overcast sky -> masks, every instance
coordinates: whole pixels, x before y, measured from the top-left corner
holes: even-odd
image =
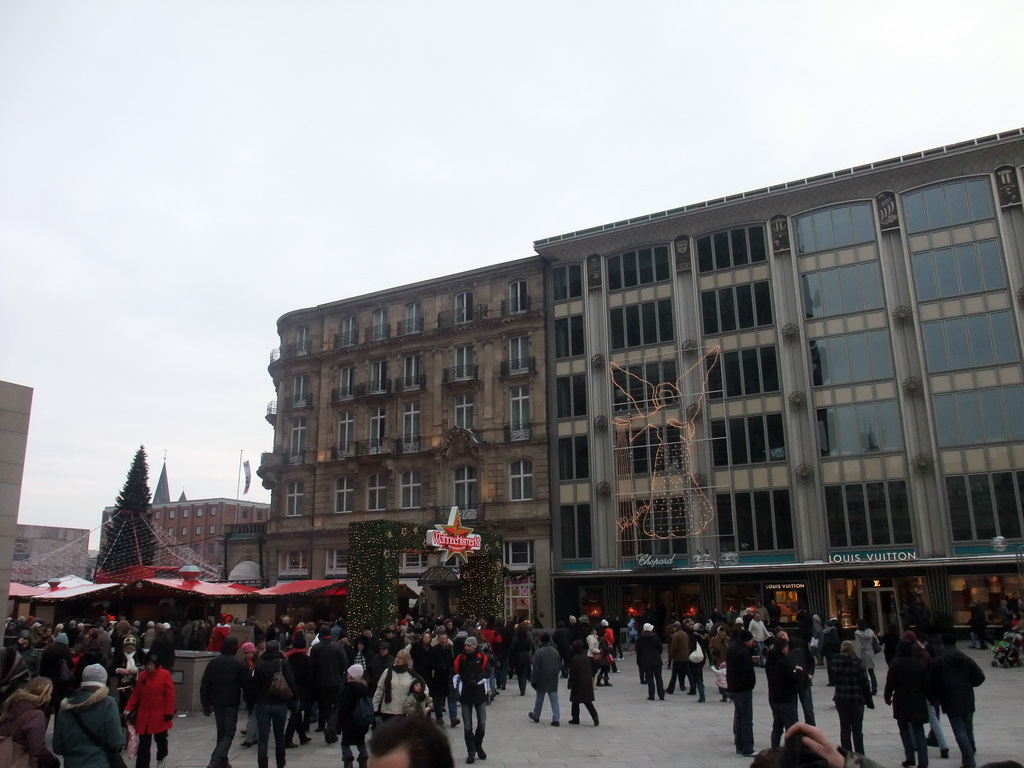
[[[172,498],[234,497],[240,450],[256,466],[273,439],[263,414],[274,393],[266,368],[279,316],[294,309],[532,254],[535,239],[1024,126],[1018,35],[1024,24],[1022,2],[585,2],[88,2],[25,0],[0,7],[0,378],[35,389],[19,520],[39,524],[93,527],[121,489],[136,447],[146,445],[154,488],[166,450]],[[270,501],[255,475],[250,499]]]

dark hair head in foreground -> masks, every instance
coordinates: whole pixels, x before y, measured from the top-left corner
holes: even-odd
[[[455,768],[450,745],[445,732],[432,722],[432,718],[410,717],[393,717],[374,730],[368,745],[369,751],[369,763],[372,768]]]

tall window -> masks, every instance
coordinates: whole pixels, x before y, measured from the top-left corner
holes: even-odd
[[[802,274],[801,279],[805,317],[810,318],[829,317],[862,312],[882,308],[884,303],[879,264],[875,260]]]
[[[903,201],[907,232],[914,233],[944,228],[993,218],[994,214],[989,181],[986,177],[947,183],[903,195]]]
[[[668,246],[655,246],[636,250],[609,257],[607,261],[609,290],[634,287],[668,280],[670,276]]]
[[[671,298],[613,309],[610,312],[610,343],[613,350],[672,341],[674,337],[674,321]]]
[[[339,368],[338,379],[338,398],[344,399],[353,397],[355,393],[356,377],[356,370],[354,366],[345,366]]]
[[[918,252],[912,255],[912,268],[919,301],[927,301],[963,295],[1004,289],[1007,285],[999,244],[994,238],[963,243],[952,246]]]
[[[933,408],[936,424],[937,439],[940,448],[1024,440],[1024,386],[1014,385],[933,395]]]
[[[370,410],[369,421],[369,448],[371,453],[377,453],[382,449],[386,431],[386,409],[383,407],[378,407]]]
[[[419,451],[420,447],[420,405],[418,401],[408,402],[403,405],[403,429],[402,433],[403,453],[414,453]]]
[[[763,347],[722,353],[718,363],[708,373],[708,395],[710,399],[719,399],[723,397],[739,397],[779,391],[780,383],[776,347],[772,345]]]
[[[589,444],[586,436],[577,436],[558,439],[559,467],[559,479],[563,481],[587,479],[589,475]]]
[[[766,261],[767,257],[764,230],[760,225],[723,231],[696,239],[697,262],[699,274],[718,270],[733,268]]]
[[[829,546],[833,548],[908,544],[913,542],[906,482],[902,479],[885,482],[856,483],[825,486],[825,506],[828,526]]]
[[[474,318],[474,296],[472,292],[464,291],[455,295],[455,323],[461,323],[471,322]]]
[[[286,499],[285,512],[286,516],[292,517],[301,516],[303,512],[303,481],[292,481],[286,485]]]
[[[421,304],[417,302],[411,302],[405,306],[405,315],[402,333],[406,334],[422,332],[423,328],[423,317]]]
[[[387,309],[380,308],[373,311],[372,317],[371,338],[375,341],[386,339],[390,336],[390,329]]]
[[[533,541],[513,541],[505,540],[504,545],[504,550],[505,558],[504,562],[506,567],[515,567],[517,566],[524,567],[534,564]]]
[[[418,508],[421,506],[421,476],[420,472],[415,470],[400,474],[400,500],[401,508],[405,509]]]
[[[773,319],[770,290],[768,280],[701,292],[702,323],[705,334],[729,333],[738,330],[773,325]]]
[[[463,466],[455,469],[453,476],[453,486],[455,503],[461,510],[477,508],[477,473],[474,467]]]
[[[860,455],[866,453],[898,451],[904,448],[899,411],[895,400],[882,400],[817,409],[817,426],[820,452],[822,456]]]
[[[462,345],[454,348],[454,361],[455,369],[453,378],[457,380],[473,379],[476,373],[474,360],[475,360],[473,345]]]
[[[352,411],[344,411],[339,414],[338,429],[338,453],[343,456],[349,454],[354,443],[354,420]]]
[[[386,475],[382,473],[371,474],[367,480],[367,511],[382,511],[386,509]]]
[[[786,550],[795,547],[789,490],[765,490],[730,494],[716,494],[717,520],[720,550],[737,552]]]
[[[339,548],[326,549],[326,562],[325,566],[327,574],[336,576],[345,573],[347,566],[347,550]]]
[[[554,328],[555,338],[555,354],[558,359],[583,355],[585,352],[583,315],[576,315],[570,317],[556,319]]]
[[[670,359],[660,362],[653,362],[612,369],[612,394],[613,410],[617,412],[630,411],[635,408],[647,410],[656,407],[653,398],[657,393],[660,405],[667,405],[676,399],[672,393],[678,382],[678,370],[675,360]]]
[[[291,574],[300,573],[305,573],[308,569],[308,559],[306,551],[302,550],[289,550],[281,552],[280,559],[280,570]]]
[[[989,541],[996,536],[1002,536],[1008,539],[1019,539],[1022,535],[1022,510],[1024,506],[1024,471],[946,476],[946,494],[949,507],[953,539],[957,541]]]
[[[801,254],[828,251],[874,241],[875,237],[874,218],[870,203],[858,203],[818,211],[795,218],[797,252]]]
[[[455,426],[472,431],[474,420],[474,395],[466,394],[468,395],[457,395],[454,399],[455,421]]]
[[[569,376],[557,377],[556,382],[556,392],[557,418],[573,418],[587,415],[586,374],[575,374]]]
[[[388,376],[388,364],[387,360],[377,360],[370,363],[370,377],[369,388],[371,392],[377,393],[381,393],[389,391],[390,383]]]
[[[290,437],[291,453],[293,460],[303,457],[306,444],[306,435],[307,423],[306,418],[300,417],[292,420]]]
[[[513,430],[521,428],[530,424],[530,416],[529,389],[525,386],[515,386],[510,388],[510,423]]]
[[[554,301],[559,301],[581,297],[583,293],[582,282],[582,264],[568,264],[552,268]]]
[[[510,500],[517,501],[529,500],[533,498],[533,469],[532,462],[525,460],[514,461],[510,466]]]
[[[560,510],[561,555],[562,559],[583,559],[593,557],[591,513],[590,504],[576,504],[574,505],[561,505]]]
[[[519,373],[529,371],[529,336],[514,337],[509,339],[509,352],[508,367],[509,373]]]
[[[335,513],[350,513],[354,511],[354,483],[352,477],[341,477],[336,480],[335,487]]]
[[[993,312],[921,323],[928,372],[933,373],[1017,362],[1019,358],[1012,317],[1008,311]]]
[[[423,373],[422,358],[420,354],[406,356],[404,359],[403,370],[403,384],[402,389],[407,391],[421,389],[423,385]]]
[[[516,314],[528,311],[530,305],[526,281],[519,280],[509,283],[508,314]]]
[[[355,316],[348,316],[342,319],[337,341],[337,347],[343,347],[352,346],[358,342],[358,331]]]
[[[310,403],[310,392],[309,388],[310,380],[308,375],[304,375],[297,376],[293,379],[292,402],[294,407],[307,407]]]
[[[311,342],[309,328],[304,326],[297,329],[296,336],[296,354],[299,356],[304,356],[309,354],[311,350]]]
[[[867,381],[893,379],[893,360],[888,330],[876,330],[811,339],[808,343],[811,363],[812,383],[816,386],[835,386]]]
[[[786,450],[782,414],[767,414],[711,421],[711,425],[713,465],[717,467],[735,466],[786,460]]]

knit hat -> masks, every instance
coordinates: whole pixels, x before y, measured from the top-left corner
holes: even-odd
[[[255,645],[251,642],[245,642],[241,647],[241,653],[254,653],[256,650]]]
[[[85,667],[82,674],[82,685],[106,685],[108,676],[106,669],[100,664],[92,664]]]
[[[742,617],[737,617],[734,623],[738,625],[742,625],[744,623]]]
[[[67,634],[62,632],[58,634],[53,639],[54,643],[61,643],[65,645],[69,645],[69,640]]]
[[[646,624],[643,624],[642,630],[646,632],[651,632],[655,629],[653,625],[649,623],[644,623]]]
[[[471,636],[467,636],[464,642],[464,647],[477,648],[478,642],[475,636],[469,635]]]
[[[347,668],[347,673],[349,677],[353,680],[362,680],[364,673],[364,669],[362,665],[358,664],[354,664]]]
[[[608,627],[609,625],[607,620],[602,620],[600,624],[601,627]]]
[[[292,641],[292,647],[296,649],[304,649],[306,646],[306,641],[304,635],[298,634]]]

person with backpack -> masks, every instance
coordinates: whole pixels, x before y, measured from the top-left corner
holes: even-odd
[[[353,664],[347,669],[346,682],[340,694],[338,705],[338,727],[340,735],[343,768],[353,768],[353,746],[357,750],[359,768],[366,768],[368,759],[367,750],[365,742],[366,736],[375,719],[375,715],[369,689],[364,679],[364,668],[358,664]]]
[[[835,683],[832,659],[840,653],[842,642],[842,636],[840,631],[839,622],[836,617],[831,617],[828,623],[828,626],[824,628],[820,643],[820,651],[825,663],[827,671],[827,686],[834,687]]]
[[[285,732],[290,703],[298,687],[291,667],[281,651],[280,643],[275,640],[266,644],[266,649],[254,667],[252,684],[255,712],[258,725],[257,758],[258,768],[269,768],[269,742],[271,727],[274,735],[276,764],[280,768],[284,768],[286,761],[286,747]],[[282,678],[289,691],[283,692],[278,684]],[[287,698],[281,693],[288,693]]]

